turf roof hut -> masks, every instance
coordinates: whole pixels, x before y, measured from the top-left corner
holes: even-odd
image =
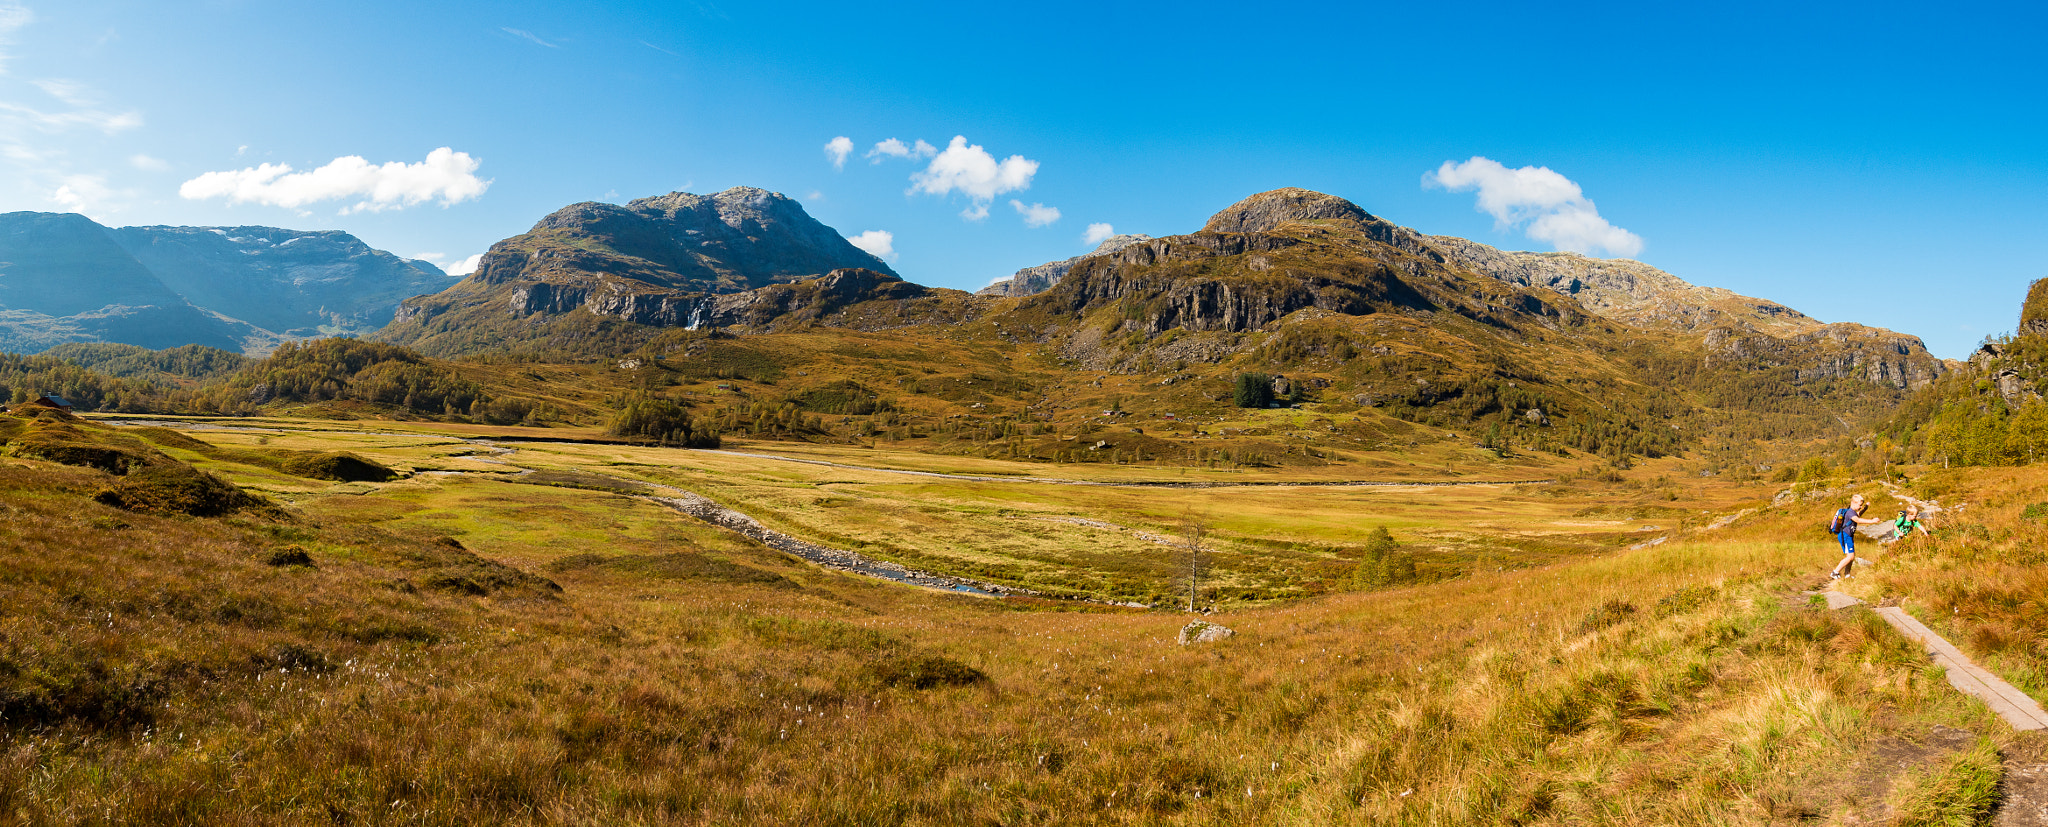
[[[62,397],[52,394],[43,394],[38,397],[17,407],[23,408],[32,407],[43,407],[61,410],[68,413],[74,411],[74,406]]]

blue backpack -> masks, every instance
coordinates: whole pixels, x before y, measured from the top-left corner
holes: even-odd
[[[1828,533],[1840,535],[1852,525],[1849,516],[1849,509],[1841,508],[1833,515],[1826,525]]]

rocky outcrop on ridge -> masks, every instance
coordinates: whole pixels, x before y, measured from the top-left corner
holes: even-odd
[[[1902,390],[1915,390],[1926,387],[1949,370],[1946,363],[1928,353],[1918,337],[1851,323],[1837,323],[1789,336],[1776,336],[1741,327],[1726,327],[1709,330],[1702,337],[1710,363],[1721,360],[1794,368],[1797,381],[1805,382],[1828,379],[1849,379]]]
[[[1930,354],[1918,337],[1851,323],[1825,324],[1790,307],[1719,288],[1694,285],[1656,267],[1629,259],[1597,259],[1575,253],[1508,252],[1461,238],[1430,235],[1429,242],[1443,251],[1452,262],[1491,278],[1521,286],[1544,287],[1572,297],[1590,313],[1635,327],[1700,335],[1710,360],[1745,361],[1771,367],[1793,367],[1799,382],[1850,378],[1900,390],[1923,388],[1948,370],[1948,364]]]
[[[1049,289],[1070,271],[1074,264],[1086,258],[1111,253],[1133,244],[1152,240],[1152,236],[1141,234],[1117,234],[1106,239],[1091,252],[1063,260],[1020,269],[1010,278],[997,281],[978,291],[975,295],[1016,297],[1033,295]]]
[[[1347,199],[1299,188],[1283,188],[1252,195],[1213,215],[1202,228],[1203,232],[1226,233],[1244,233],[1269,232],[1286,223],[1324,221],[1336,221],[1363,224],[1377,219]]]
[[[697,324],[712,327],[742,326],[760,330],[797,328],[819,322],[866,330],[884,329],[916,323],[960,321],[956,314],[946,315],[948,309],[959,307],[959,302],[946,303],[945,298],[966,299],[964,292],[928,288],[905,281],[894,275],[858,268],[836,269],[821,277],[792,284],[772,285],[758,290],[708,297]],[[856,309],[866,304],[865,313]]]
[[[1591,313],[1635,326],[1656,329],[1696,331],[1739,323],[1779,335],[1805,333],[1820,329],[1822,323],[1796,310],[1773,302],[1742,296],[1726,289],[1693,285],[1661,269],[1629,259],[1598,259],[1571,252],[1540,253],[1504,251],[1462,238],[1429,235],[1428,239],[1454,262],[1488,276],[1519,285],[1544,287],[1572,296]]]
[[[2022,308],[2019,327],[2017,331],[2017,335],[2048,335],[2048,277],[2034,281],[2030,286]]]

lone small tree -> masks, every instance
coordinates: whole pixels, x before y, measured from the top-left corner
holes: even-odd
[[[1363,553],[1352,575],[1353,587],[1361,589],[1368,589],[1384,587],[1414,580],[1417,574],[1413,557],[1398,550],[1397,542],[1383,524],[1367,535]]]
[[[1181,514],[1178,525],[1180,545],[1183,556],[1183,566],[1188,584],[1188,596],[1187,611],[1191,613],[1197,611],[1200,584],[1209,565],[1210,554],[1205,541],[1210,528],[1210,520],[1207,514],[1197,512],[1191,504]]]

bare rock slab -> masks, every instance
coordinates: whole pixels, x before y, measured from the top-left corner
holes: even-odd
[[[1234,636],[1235,632],[1230,628],[1200,620],[1194,620],[1182,629],[1177,640],[1182,645],[1217,642]]]

